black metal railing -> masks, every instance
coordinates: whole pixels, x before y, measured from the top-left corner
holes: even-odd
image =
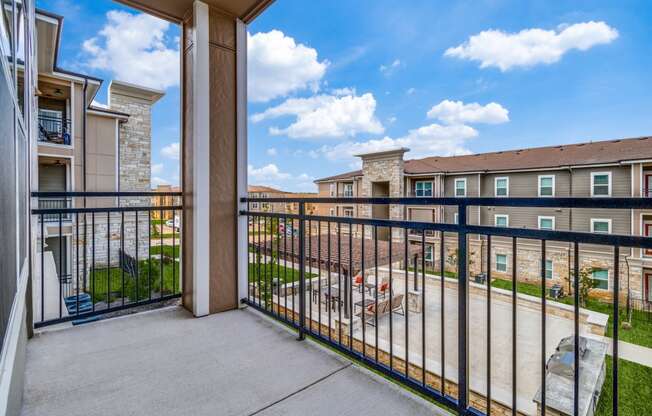
[[[629,248],[652,248],[652,238],[638,236],[471,225],[467,223],[467,209],[472,206],[626,209],[651,209],[652,200],[644,198],[346,198],[265,199],[266,202],[299,202],[299,215],[254,212],[246,208],[239,213],[248,217],[248,296],[242,301],[298,330],[299,340],[309,335],[463,415],[495,414],[584,414],[602,405],[602,414],[619,414],[619,334],[621,305],[627,297],[621,275]],[[456,205],[459,215],[458,224],[305,215],[306,204],[350,203],[364,205]],[[598,312],[583,308],[592,280],[584,263],[584,246],[601,247],[611,265],[608,290],[601,291],[612,299],[603,316],[611,320],[611,358],[606,357],[608,344],[583,335],[607,331],[606,320],[600,324],[587,316]],[[547,256],[561,245],[567,254],[569,295],[556,300],[548,298]],[[359,238],[342,234],[340,224],[357,229]],[[279,231],[281,222],[300,231],[295,236]],[[415,242],[408,239],[408,230],[417,230],[421,238]],[[524,292],[521,285],[527,270],[530,291]],[[426,240],[426,232],[438,232],[435,243]],[[261,200],[245,197],[240,202],[248,205]],[[606,375],[612,383],[602,385]],[[479,240],[480,248],[469,246]],[[476,367],[471,369],[471,354]]]
[[[38,203],[38,209],[62,209],[71,208],[72,204],[72,198],[39,198]],[[43,215],[42,217],[43,221],[48,222],[56,222],[59,218],[59,214],[53,214],[49,215]],[[62,221],[69,221],[71,218],[71,214],[62,214]]]
[[[39,132],[38,137],[38,141],[43,142],[66,145],[71,145],[71,121],[68,119],[38,115],[38,126]]]
[[[38,199],[38,208],[32,210],[32,215],[38,223],[33,281],[34,321],[36,327],[71,321],[76,324],[98,319],[102,315],[155,303],[169,301],[179,297],[181,292],[180,261],[182,205],[164,205],[163,198],[171,196],[181,197],[183,193],[126,192],[33,192],[32,197]],[[73,200],[76,206],[49,206],[51,200]],[[166,213],[177,219],[171,227],[164,218]],[[152,218],[155,211],[159,219]],[[153,200],[161,202],[157,205],[153,204]]]

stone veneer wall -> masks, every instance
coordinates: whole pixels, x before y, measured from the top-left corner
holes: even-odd
[[[519,242],[517,248],[517,281],[540,284],[541,266],[541,256],[540,245],[529,243]],[[569,255],[571,268],[573,268],[572,250],[564,246],[549,244],[546,250],[546,257],[553,261],[553,278],[546,281],[547,288],[557,283],[561,285],[566,293],[569,294]],[[612,300],[613,280],[613,255],[607,252],[592,251],[580,249],[580,259],[579,263],[580,271],[583,267],[608,269],[609,275],[609,290],[593,289],[590,297]],[[642,276],[642,268],[640,262],[630,261],[629,266],[624,256],[628,254],[627,250],[621,251],[620,268],[620,295],[622,300],[626,299],[628,288],[631,290],[632,298],[641,298],[643,285]],[[492,278],[512,280],[512,248],[511,243],[501,242],[494,238],[492,245],[491,273]],[[471,237],[469,243],[469,257],[472,261],[469,267],[470,276],[486,271],[487,244]],[[457,272],[457,266],[448,262],[449,257],[455,258],[457,249],[457,238],[447,238],[445,242],[444,262],[446,271]],[[507,254],[507,272],[500,272],[495,269],[495,254]],[[439,270],[440,264],[440,244],[438,239],[426,243],[434,245],[433,251],[435,272]],[[420,245],[420,241],[411,243]]]
[[[400,197],[404,196],[404,170],[403,151],[402,151],[383,156],[370,155],[362,157],[363,165],[363,174],[360,189],[360,197],[374,197],[372,190],[374,182],[389,182],[389,197]],[[396,220],[403,220],[404,216],[404,207],[401,205],[390,205],[389,210],[389,219]],[[360,205],[359,216],[363,218],[372,218],[372,205]],[[395,229],[392,237],[393,241],[402,242],[404,238],[403,230]],[[371,227],[366,227],[365,234],[366,238],[372,238],[372,231]]]

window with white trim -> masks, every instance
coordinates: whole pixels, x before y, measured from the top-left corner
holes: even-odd
[[[497,227],[508,227],[509,225],[509,216],[504,214],[497,214],[494,216],[495,222],[494,220],[494,225]]]
[[[507,177],[496,177],[495,180],[495,196],[498,197],[508,197],[509,195],[509,178]]]
[[[352,209],[354,208],[344,208],[343,211],[343,216],[346,217],[353,217],[354,210]]]
[[[538,228],[542,230],[554,230],[555,228],[555,217],[553,216],[539,216],[538,219]]]
[[[432,191],[433,187],[433,183],[430,181],[419,181],[415,182],[415,196],[420,197],[432,197],[433,195]]]
[[[252,210],[256,210],[260,207],[259,206],[258,202],[252,202],[251,205]]]
[[[336,183],[330,183],[329,188],[330,186],[329,192],[331,197],[335,197],[336,195]]]
[[[550,259],[546,259],[545,262],[545,278],[548,279],[552,279],[553,277],[553,261]]]
[[[433,261],[433,246],[431,245],[426,245],[425,248],[425,252],[424,257],[426,261],[431,262]]]
[[[555,175],[538,175],[538,197],[555,197]]]
[[[507,255],[503,254],[496,254],[495,261],[495,267],[496,271],[503,272],[507,272]]]
[[[600,197],[606,197],[611,196],[611,172],[591,172],[591,196]]]
[[[353,184],[351,183],[345,183],[343,186],[343,195],[346,197],[353,197]]]
[[[591,218],[591,232],[596,233],[601,233],[610,234],[612,229],[612,224],[611,219],[597,219]]]
[[[455,179],[455,196],[458,197],[466,197],[467,193],[466,188],[467,183],[466,178],[462,178],[460,179]]]
[[[335,215],[335,211],[334,208],[330,208],[329,210],[330,214],[330,216],[334,216]]]
[[[592,279],[594,283],[594,287],[598,289],[607,290],[609,289],[609,273],[607,269],[592,269]]]

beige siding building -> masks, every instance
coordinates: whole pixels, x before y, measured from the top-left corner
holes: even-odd
[[[652,197],[652,137],[638,138],[451,157],[432,157],[415,160],[403,160],[405,149],[361,155],[363,169],[317,180],[320,197],[348,196],[361,197],[403,196],[424,197]],[[469,224],[577,231],[581,232],[652,236],[652,212],[626,209],[584,209],[496,207],[468,207],[467,220]],[[426,222],[456,223],[459,217],[455,206],[390,206],[385,208],[351,204],[321,204],[317,209],[320,215],[369,217]],[[620,262],[622,295],[629,290],[633,298],[652,301],[652,253],[637,249],[622,249]],[[580,250],[580,266],[590,271],[596,286],[593,295],[607,297],[613,285],[613,256],[611,247],[581,245]],[[573,262],[571,245],[561,242],[548,242],[546,257],[546,277],[548,285],[559,284],[568,292],[570,283],[569,275]],[[518,240],[517,274],[518,280],[540,282],[541,258],[540,241]],[[511,239],[493,238],[491,265],[493,277],[511,279],[512,252]],[[485,237],[471,236],[469,244],[470,270],[472,276],[487,271],[487,250]],[[426,232],[426,261],[430,267],[439,267],[440,237],[436,232]],[[454,262],[446,262],[457,251],[457,236],[446,235],[444,267],[454,272]],[[413,244],[421,244],[421,234],[410,232],[407,239]],[[393,239],[403,239],[402,232],[395,233]],[[344,194],[345,186],[353,192]]]
[[[150,191],[151,163],[151,108],[163,96],[164,92],[113,80],[108,86],[107,105],[95,104],[94,99],[103,81],[93,77],[64,70],[57,66],[56,49],[49,46],[59,44],[63,17],[37,10],[38,46],[38,149],[36,190],[42,192],[95,192]],[[82,237],[84,228],[93,226],[90,216],[61,215],[61,228],[58,214],[44,216],[44,250],[51,251],[59,279],[76,281],[78,261],[77,255],[94,256],[96,263],[118,267],[121,247],[119,239],[114,237],[120,234],[121,220],[120,215],[95,219],[95,244],[77,237],[77,229]],[[150,198],[39,198],[39,208],[103,207],[121,205],[149,204]],[[139,216],[138,223],[130,212],[125,217],[125,233],[134,232],[137,225],[141,236],[147,236],[149,232],[146,213]],[[137,252],[128,241],[123,248],[128,255],[143,258],[150,250],[142,241]]]

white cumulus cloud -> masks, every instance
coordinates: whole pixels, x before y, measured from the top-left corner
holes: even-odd
[[[82,48],[88,59],[86,63],[90,68],[100,69],[109,71],[115,79],[158,89],[165,89],[169,87],[178,85],[180,76],[179,67],[179,40],[177,36],[173,41],[174,47],[168,46],[167,32],[171,23],[143,13],[132,14],[127,12],[113,10],[106,14],[107,22],[97,35],[83,42]]]
[[[270,156],[277,156],[278,153],[276,148],[268,148],[266,151],[267,155]]]
[[[268,164],[260,167],[255,167],[252,165],[248,165],[248,180],[250,184],[271,186],[282,190],[298,192],[299,191],[309,191],[311,192],[315,190],[314,177],[304,173],[295,175],[290,173],[281,171],[276,164]]]
[[[279,30],[274,30],[267,32],[262,32],[252,35],[248,33],[247,37],[248,57],[248,97],[251,102],[265,102],[275,98],[283,97],[293,92],[308,89],[314,92],[319,90],[320,82],[329,64],[327,60],[319,61],[317,51],[296,41]]]
[[[432,119],[438,119],[447,124],[463,124],[467,123],[472,124],[478,123],[489,124],[497,124],[504,123],[509,121],[509,111],[500,104],[493,102],[483,106],[477,103],[470,103],[466,104],[460,101],[443,100],[428,111],[427,116]]]
[[[285,128],[271,127],[269,131],[271,135],[286,135],[291,138],[308,139],[355,137],[359,133],[381,134],[385,129],[375,115],[376,101],[371,93],[366,93],[362,95],[319,95],[307,98],[293,98],[286,101],[261,113],[254,114],[251,119],[254,123],[285,116],[295,116],[295,121]]]
[[[380,72],[386,76],[389,76],[402,66],[402,62],[398,59],[396,59],[391,63],[387,65],[380,65],[379,70]]]
[[[180,156],[180,147],[178,142],[175,142],[162,148],[161,153],[164,157],[175,160],[179,160]]]
[[[503,71],[518,67],[530,67],[540,64],[551,64],[559,61],[565,53],[574,50],[585,51],[597,45],[610,43],[618,37],[618,31],[602,21],[591,21],[587,22],[559,26],[556,30],[546,30],[538,28],[525,29],[517,33],[509,33],[498,30],[486,30],[472,36],[461,45],[447,49],[443,55],[453,57],[480,62],[480,68],[496,67]]]
[[[407,135],[397,138],[387,137],[360,142],[349,141],[332,146],[322,146],[319,151],[330,161],[348,161],[351,166],[359,166],[359,160],[354,155],[406,147],[410,149],[409,156],[414,158],[438,155],[443,156],[469,154],[470,150],[466,146],[468,140],[477,137],[478,133],[474,128],[464,125],[442,125],[434,123],[408,131]]]
[[[161,163],[157,163],[159,164],[152,164],[151,167],[151,174],[154,175],[158,175],[162,173],[163,169],[163,164]]]

